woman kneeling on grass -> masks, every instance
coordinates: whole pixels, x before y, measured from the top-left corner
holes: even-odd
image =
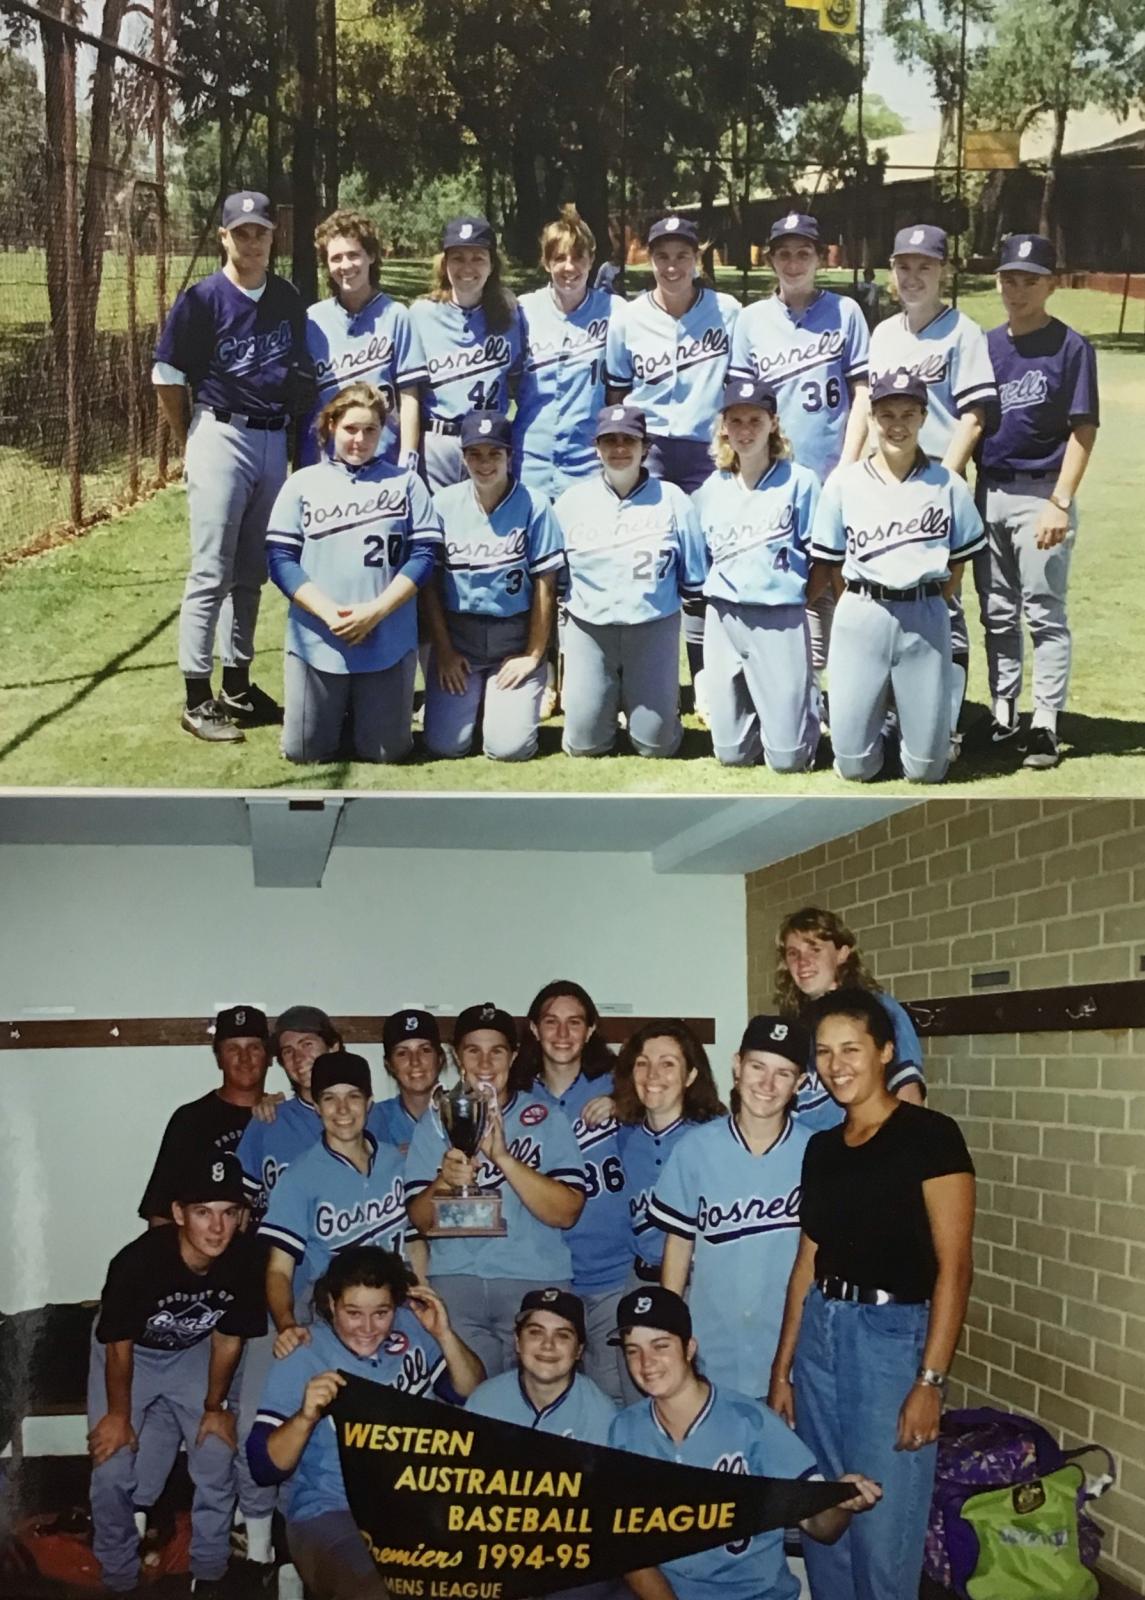
[[[442,545],[441,523],[424,484],[414,471],[387,462],[380,450],[388,403],[377,387],[353,382],[333,398],[318,415],[317,436],[323,459],[292,474],[279,494],[270,517],[266,546],[270,576],[291,602],[286,629],[284,756],[295,762],[328,762],[338,754],[343,724],[349,710],[354,756],[362,761],[393,762],[409,753],[417,646],[417,608],[409,603],[436,568]]]

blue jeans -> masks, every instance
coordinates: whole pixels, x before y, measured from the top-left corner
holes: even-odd
[[[804,1539],[804,1555],[813,1600],[917,1600],[936,1464],[936,1444],[916,1451],[894,1451],[899,1411],[920,1367],[930,1310],[926,1304],[874,1306],[827,1299],[813,1286],[806,1299],[793,1372],[797,1433],[813,1452],[824,1475],[831,1480],[847,1472],[861,1472],[882,1484],[883,1498],[873,1509],[854,1517],[847,1532],[832,1546]]]

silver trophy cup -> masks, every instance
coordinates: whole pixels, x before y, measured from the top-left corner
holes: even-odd
[[[501,1195],[495,1191],[483,1191],[477,1184],[468,1184],[433,1197],[434,1225],[426,1234],[430,1238],[472,1236],[505,1236],[506,1230],[501,1214]],[[451,1145],[472,1160],[476,1155],[488,1122],[491,1091],[477,1091],[462,1081],[447,1092],[439,1087],[435,1093],[433,1108],[445,1136]]]

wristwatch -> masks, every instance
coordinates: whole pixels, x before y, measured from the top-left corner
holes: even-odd
[[[1055,491],[1049,497],[1050,502],[1061,511],[1068,513],[1071,507],[1072,499],[1070,496],[1060,495]]]
[[[916,1383],[924,1386],[936,1388],[945,1396],[947,1384],[947,1374],[927,1367],[920,1367],[916,1375]]]

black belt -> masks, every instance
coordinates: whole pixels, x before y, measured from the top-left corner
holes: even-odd
[[[215,418],[222,423],[233,423],[238,426],[257,431],[280,431],[287,426],[289,419],[286,415],[272,416],[254,416],[212,407],[211,410]]]
[[[429,418],[425,425],[425,431],[450,436],[454,436],[460,433],[460,421],[435,418]]]
[[[1057,469],[1025,470],[1021,469],[985,468],[981,471],[983,479],[989,484],[1007,484],[1021,479],[1042,480],[1058,477]]]
[[[862,580],[846,579],[845,584],[846,590],[867,595],[877,600],[894,601],[911,601],[942,595],[943,583],[937,580],[928,581],[907,589],[895,589]]]
[[[921,1304],[926,1302],[896,1295],[882,1289],[862,1287],[835,1276],[817,1280],[817,1286],[825,1299],[846,1301],[854,1303],[878,1305],[893,1304]]]
[[[642,1282],[657,1284],[660,1282],[660,1267],[647,1262],[637,1256],[634,1266],[635,1275]]]

